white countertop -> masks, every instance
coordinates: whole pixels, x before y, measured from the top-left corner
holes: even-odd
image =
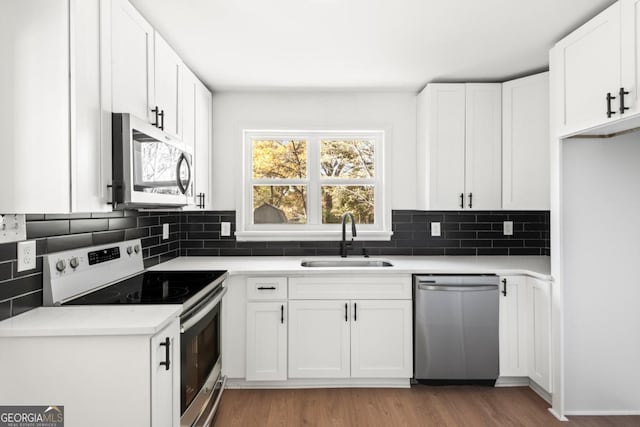
[[[273,275],[278,274],[345,274],[364,273],[375,274],[388,273],[395,274],[434,273],[450,274],[465,273],[511,275],[526,275],[545,280],[551,280],[550,271],[550,257],[542,256],[391,256],[371,257],[370,260],[381,259],[392,261],[393,267],[352,267],[310,268],[300,266],[301,260],[314,260],[341,259],[337,257],[222,257],[197,257],[179,257],[153,267],[150,270],[227,270],[230,275],[259,274]],[[363,258],[354,256],[347,259],[361,259]]]
[[[40,307],[0,322],[0,337],[51,336],[143,335],[154,335],[179,316],[182,309],[180,305],[104,305],[100,306],[84,306]]]

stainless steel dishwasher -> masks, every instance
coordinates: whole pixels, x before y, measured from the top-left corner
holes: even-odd
[[[414,275],[414,376],[417,381],[432,384],[468,383],[494,385],[499,373],[499,351],[498,334],[499,306],[499,277],[494,275]]]

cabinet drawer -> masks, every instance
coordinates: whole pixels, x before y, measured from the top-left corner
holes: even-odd
[[[279,300],[287,298],[287,277],[249,277],[247,280],[247,300]]]
[[[314,277],[291,277],[289,281],[289,293],[290,299],[306,300],[313,299],[333,300],[338,299],[412,299],[411,275],[367,276],[331,276],[319,275]]]

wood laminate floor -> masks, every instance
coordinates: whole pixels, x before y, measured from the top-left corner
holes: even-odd
[[[609,427],[640,427],[640,417],[571,417],[569,423],[558,422],[547,410],[549,405],[527,387],[507,388],[472,387],[439,387],[415,386],[410,389],[343,389],[225,390],[215,423],[215,427],[238,426],[246,427],[257,426],[469,426],[510,426]]]

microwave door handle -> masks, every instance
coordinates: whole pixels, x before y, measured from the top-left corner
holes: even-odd
[[[181,153],[180,157],[176,166],[176,181],[179,189],[182,194],[186,194],[189,184],[191,180],[191,166],[190,166],[187,158],[184,153]],[[188,175],[187,186],[183,185],[181,177],[181,166],[184,161],[188,162],[187,163]]]

